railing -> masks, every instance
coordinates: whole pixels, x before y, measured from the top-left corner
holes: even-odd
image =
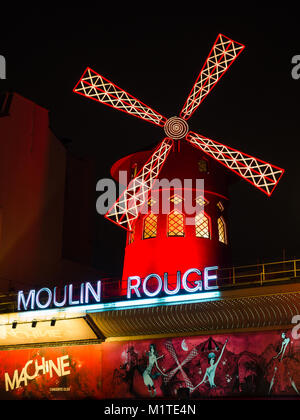
[[[225,268],[220,268],[217,273],[218,278],[217,283],[218,286],[224,288],[236,288],[248,286],[265,286],[274,283],[291,281],[299,276],[300,278],[300,259],[293,259],[295,260],[255,264],[257,265],[250,265]],[[107,298],[112,297],[118,297],[126,295],[127,289],[126,282],[120,279],[112,281],[109,279],[103,282],[103,297]],[[176,273],[168,274],[170,284],[176,284]],[[193,288],[194,284],[193,281],[187,283]]]
[[[298,276],[300,282],[300,259],[267,263],[226,268],[219,268],[217,284],[221,289],[233,289],[242,287],[257,286],[261,287],[270,285],[270,284],[295,281]],[[102,299],[108,299],[125,298],[127,290],[126,282],[121,280],[121,278],[105,278],[100,280],[102,281]],[[0,293],[0,313],[11,312],[16,312],[17,294],[12,292],[10,293]],[[171,284],[176,281],[176,273],[169,274]],[[190,286],[195,285],[191,281]]]
[[[296,259],[292,260],[276,262],[264,263],[254,265],[240,266],[238,267],[222,268],[218,270],[218,284],[221,285],[233,287],[238,287],[242,285],[259,285],[264,286],[274,282],[290,281],[300,275],[300,259]]]

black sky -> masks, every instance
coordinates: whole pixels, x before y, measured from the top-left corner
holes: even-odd
[[[98,179],[109,176],[111,165],[120,158],[161,140],[164,132],[160,128],[74,94],[72,90],[85,68],[89,66],[168,118],[179,113],[218,33],[223,33],[247,47],[222,80],[201,105],[189,122],[192,130],[283,168],[287,171],[270,199],[243,180],[232,187],[230,212],[231,220],[230,232],[234,263],[243,264],[280,259],[284,250],[287,257],[300,257],[299,240],[300,234],[299,163],[299,110],[300,80],[293,80],[291,58],[300,54],[300,33],[296,16],[290,15],[271,17],[225,15],[220,17],[211,13],[208,20],[202,14],[165,16],[143,15],[134,16],[121,13],[116,16],[96,10],[89,10],[88,17],[82,18],[87,10],[73,8],[54,11],[31,9],[10,16],[1,26],[0,53],[7,58],[7,81],[0,81],[0,90],[11,89],[49,109],[51,128],[58,137],[71,139],[70,150],[77,155],[96,158]],[[94,239],[94,265],[114,274],[120,273],[122,267],[124,236],[123,230],[97,215]]]

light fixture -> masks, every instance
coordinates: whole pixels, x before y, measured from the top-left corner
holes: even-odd
[[[37,322],[38,321],[34,320],[32,322],[32,326],[31,324],[32,328],[35,328],[37,324]]]
[[[52,319],[50,323],[50,326],[53,327],[54,327],[56,323],[56,319]]]
[[[17,325],[17,321],[14,321],[12,324],[12,329],[16,329]]]

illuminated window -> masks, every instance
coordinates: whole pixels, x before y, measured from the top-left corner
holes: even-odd
[[[183,214],[176,210],[169,214],[168,219],[168,236],[175,237],[180,237],[184,236],[184,218]]]
[[[157,234],[157,216],[152,213],[151,213],[147,215],[144,220],[143,239],[155,238]]]
[[[180,204],[183,200],[183,198],[177,194],[173,195],[170,199],[170,202],[174,203],[176,206],[176,204]]]
[[[208,168],[207,161],[203,159],[202,159],[198,161],[198,168],[199,172],[203,173],[207,172]]]
[[[208,216],[206,216],[203,212],[199,212],[201,213],[198,213],[195,219],[195,225],[196,237],[205,238],[211,239],[210,238],[210,221]]]
[[[219,241],[225,244],[227,244],[227,240],[226,227],[224,220],[221,216],[219,219],[218,217],[218,227]]]
[[[152,207],[153,206],[158,202],[152,197],[148,200],[148,206]]]
[[[196,198],[196,203],[200,206],[204,206],[210,203],[209,202],[206,198],[203,198],[205,197],[201,195]]]

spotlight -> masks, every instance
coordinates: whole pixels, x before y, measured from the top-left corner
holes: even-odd
[[[56,319],[52,319],[50,323],[50,326],[53,327],[54,327],[56,323]]]
[[[16,329],[17,325],[17,321],[14,321],[12,324],[12,329]]]
[[[34,320],[32,322],[32,328],[35,328],[37,324],[37,322],[38,321]]]

